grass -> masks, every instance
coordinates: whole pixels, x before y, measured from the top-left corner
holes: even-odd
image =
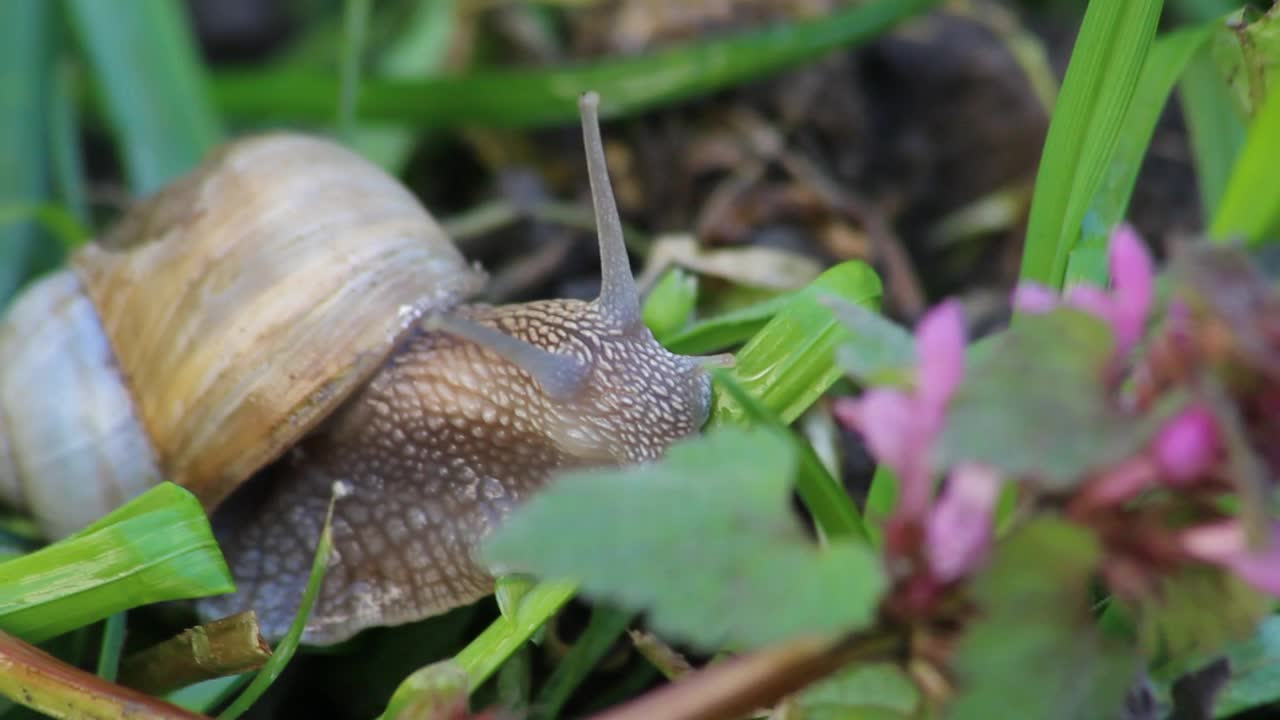
[[[638,116],[750,83],[869,42],[939,4],[932,0],[868,0],[820,20],[781,21],[759,30],[711,37],[653,52],[515,68],[490,59],[482,45],[473,66],[451,67],[450,41],[459,31],[457,3],[383,4],[349,0],[307,30],[295,53],[245,70],[205,63],[180,3],[145,0],[127,14],[93,0],[0,2],[0,306],[32,278],[52,268],[109,221],[90,170],[100,175],[103,149],[130,197],[154,191],[187,170],[222,140],[263,126],[298,125],[335,135],[391,171],[405,174],[428,137],[488,129],[522,130],[575,123],[577,94],[591,88],[601,92],[605,117]],[[1186,116],[1202,203],[1212,237],[1261,244],[1280,232],[1280,92],[1242,121],[1206,46],[1223,30],[1218,17],[1236,5],[1196,2],[1197,22],[1165,28],[1161,0],[1093,1],[1088,4],[1044,144],[1027,223],[1020,278],[1058,287],[1107,281],[1101,249],[1108,230],[1125,218],[1161,112],[1173,102]],[[704,317],[695,310],[708,285],[673,281],[645,311],[663,342],[677,352],[702,353],[737,347],[736,366],[718,385],[713,425],[758,425],[782,431],[800,458],[795,490],[824,539],[878,539],[876,523],[892,510],[896,490],[890,472],[877,470],[866,501],[855,503],[824,456],[792,425],[841,380],[836,347],[857,341],[818,299],[828,292],[878,310],[884,291],[874,270],[857,261],[835,265],[809,286]],[[127,612],[163,601],[224,592],[230,580],[203,512],[185,490],[165,485],[75,537],[0,563],[0,629],[18,639],[50,647],[74,633],[94,646],[92,665],[102,680],[112,681],[146,613]],[[515,691],[538,717],[555,717],[598,681],[600,661],[635,615],[597,605],[583,634],[545,679],[522,677],[531,647],[546,649],[547,621],[574,600],[576,584],[555,582],[529,586],[499,613],[466,625],[462,642],[415,659],[424,672],[382,678],[396,693],[364,697],[363,715],[388,717],[440,689],[426,670],[450,658],[475,705]],[[286,668],[306,654],[305,673],[326,657],[297,650],[302,626],[322,580],[329,545],[322,540],[299,619],[261,672],[193,685],[165,696],[174,706],[231,720],[254,707]],[[633,697],[654,672],[643,664],[608,688],[590,688],[593,699]],[[19,671],[0,667],[0,691],[15,697],[39,661],[25,660]],[[562,206],[547,202],[535,209],[503,207],[505,224],[522,215],[565,217]],[[376,658],[377,632],[330,653]],[[524,18],[554,36],[546,8]],[[45,711],[70,691],[57,687],[39,699]]]

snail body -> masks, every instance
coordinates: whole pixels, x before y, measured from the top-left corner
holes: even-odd
[[[213,154],[199,168],[133,207],[107,235],[76,253],[68,267],[34,284],[15,301],[0,326],[0,502],[31,512],[49,537],[65,536],[164,478],[190,489],[207,507],[238,591],[199,602],[207,618],[253,609],[269,639],[284,634],[298,605],[334,484],[344,490],[333,511],[334,556],[303,640],[315,645],[343,641],[366,627],[416,621],[490,594],[491,572],[474,559],[473,550],[510,510],[564,469],[648,461],[700,427],[710,407],[710,378],[696,359],[667,353],[644,327],[604,164],[593,95],[583,99],[584,133],[600,232],[603,289],[595,301],[550,300],[503,306],[467,304],[486,279],[459,252],[412,195],[384,171],[331,141],[290,133],[238,139]]]

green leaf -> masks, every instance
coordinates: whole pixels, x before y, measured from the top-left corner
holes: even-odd
[[[206,80],[184,10],[184,5],[166,0],[136,0],[126,12],[114,5],[93,0],[66,0],[67,13],[89,60],[107,116],[119,142],[131,188],[138,195],[149,193],[195,166],[220,139],[223,131],[206,91]]]
[[[841,372],[835,361],[835,349],[855,338],[836,318],[822,298],[834,295],[851,302],[877,309],[884,290],[880,279],[868,265],[860,261],[848,261],[829,269],[792,297],[773,319],[736,354],[736,363],[732,373],[733,378],[786,423],[794,421],[840,378]],[[745,415],[743,409],[729,396],[721,394],[716,397],[713,415],[725,421],[741,423]]]
[[[1179,96],[1187,126],[1193,161],[1196,169],[1203,216],[1210,219],[1219,205],[1236,159],[1244,143],[1245,127],[1240,115],[1233,106],[1228,89],[1211,60],[1207,49],[1202,49],[1189,64],[1179,86]]]
[[[1280,90],[1273,89],[1250,125],[1244,146],[1239,155],[1210,228],[1210,237],[1221,242],[1229,242],[1241,239],[1252,245],[1275,240],[1280,233],[1280,165],[1275,160],[1280,157]]]
[[[1069,255],[1076,246],[1086,214],[1109,167],[1163,6],[1162,0],[1129,0],[1125,2],[1094,0],[1088,5],[1051,121],[1039,167],[1029,219],[1020,277],[1059,289],[1062,285]]]
[[[669,335],[663,342],[672,352],[694,355],[718,351],[743,343],[765,327],[771,319],[796,297],[796,292],[785,293],[698,321],[679,332]]]
[[[1113,353],[1113,339],[1107,326],[1097,318],[1071,308],[1061,308],[1046,314],[1025,317],[995,340],[996,348],[971,362],[951,404],[939,446],[939,466],[948,467],[963,461],[981,461],[1013,475],[1035,478],[1048,490],[1063,490],[1082,480],[1087,471],[1122,459],[1147,440],[1155,422],[1152,418],[1137,419],[1116,410],[1102,381],[1103,372]]]
[[[554,125],[577,120],[577,97],[590,89],[601,93],[601,116],[607,118],[628,115],[700,96],[813,61],[827,53],[873,40],[899,23],[938,4],[938,0],[871,0],[814,20],[778,23],[766,28],[641,55],[607,59],[589,64],[535,69],[493,70],[466,75],[410,80],[368,78],[364,81],[357,109],[364,120],[386,122],[421,127],[494,126],[523,127]],[[251,120],[327,122],[332,116],[333,99],[338,95],[338,80],[329,72],[287,70],[224,72],[213,77],[213,94],[225,115]]]
[[[637,610],[645,610],[659,634],[710,649],[760,646],[802,634],[856,630],[871,621],[886,581],[877,559],[863,543],[836,539],[821,549],[810,541],[788,505],[796,457],[788,440],[772,430],[723,428],[673,446],[663,461],[649,466],[570,473],[562,477],[515,512],[482,549],[489,562],[553,578],[574,579],[586,593]]]
[[[956,650],[954,665],[962,689],[946,716],[952,720],[988,720],[992,718],[1036,718],[1042,720],[1114,717],[1141,664],[1133,649],[1104,636],[1095,628],[1090,601],[1090,582],[1101,558],[1101,547],[1088,531],[1059,520],[1044,518],[1018,529],[999,545],[990,565],[976,578],[973,592],[981,612],[978,620],[967,629]]]
[[[698,276],[690,273],[682,268],[676,267],[665,273],[648,294],[642,309],[644,322],[659,341],[665,343],[667,338],[680,332],[686,324],[695,307],[698,293]]]
[[[0,564],[0,629],[36,643],[131,608],[163,601],[194,598],[230,592],[235,587],[199,501],[189,492],[171,483],[160,484],[79,532],[38,551]]]
[[[50,106],[49,96],[52,85],[51,64],[54,6],[45,0],[8,0],[0,3],[0,200],[7,204],[33,205],[42,203],[49,195],[45,134],[45,109]],[[30,275],[53,265],[58,256],[56,245],[50,244],[30,218],[0,227],[0,308],[4,305]]]
[[[1212,56],[1218,67],[1220,76],[1226,80],[1235,105],[1245,118],[1254,117],[1270,92],[1275,90],[1280,73],[1280,10],[1274,7],[1263,16],[1251,8],[1235,10],[1225,21],[1216,23],[1222,30],[1213,37]]]

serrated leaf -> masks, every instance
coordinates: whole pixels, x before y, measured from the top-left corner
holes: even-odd
[[[1090,605],[1090,582],[1101,558],[1101,546],[1087,530],[1056,519],[1039,519],[1015,531],[1001,544],[990,565],[977,577],[973,588],[981,618],[967,630],[957,649],[954,665],[962,689],[946,716],[952,720],[988,720],[992,718],[1036,718],[1040,720],[1117,717],[1125,694],[1141,665],[1134,649],[1101,635],[1095,627]]]
[[[1101,377],[1113,351],[1113,338],[1102,320],[1068,307],[1022,319],[996,340],[992,351],[974,358],[950,406],[939,447],[941,466],[951,466],[962,461],[981,461],[1013,475],[1034,478],[1048,490],[1067,490],[1090,470],[1125,458],[1148,439],[1153,423],[1150,419],[1138,420],[1117,410],[1110,401]]]
[[[1253,637],[1246,640],[1229,644],[1224,652],[1231,665],[1231,680],[1219,696],[1214,717],[1225,718],[1250,708],[1280,700],[1280,616],[1272,615],[1261,623]]]
[[[836,539],[821,549],[808,538],[789,506],[796,457],[787,439],[768,429],[721,428],[672,447],[663,462],[619,470],[580,471],[562,477],[514,513],[487,543],[482,555],[491,563],[552,578],[575,579],[584,591],[632,609],[647,611],[656,630],[663,636],[709,649],[761,646],[806,633],[833,633],[857,629],[870,622],[886,582],[878,561],[863,543]]]
[[[915,364],[914,338],[910,332],[872,309],[855,304],[834,296],[826,296],[822,301],[832,309],[840,323],[852,333],[853,340],[837,348],[837,361],[842,370],[862,383],[870,385],[897,384],[904,381]]]
[[[1154,674],[1166,678],[1191,669],[1218,654],[1229,642],[1245,640],[1268,613],[1272,603],[1269,597],[1248,585],[1226,570],[1211,566],[1188,566],[1163,579],[1159,588],[1132,610],[1142,647]],[[1211,613],[1203,611],[1207,606],[1215,609]]]

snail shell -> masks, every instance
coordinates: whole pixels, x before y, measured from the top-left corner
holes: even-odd
[[[447,310],[481,287],[483,280],[409,192],[380,168],[334,143],[303,135],[274,134],[235,141],[212,155],[201,167],[132,208],[106,237],[77,251],[67,268],[41,281],[17,300],[0,327],[0,425],[0,501],[30,509],[50,537],[66,536],[163,477],[189,489],[212,509],[255,472],[292,446],[370,377],[404,333],[429,311]]]

